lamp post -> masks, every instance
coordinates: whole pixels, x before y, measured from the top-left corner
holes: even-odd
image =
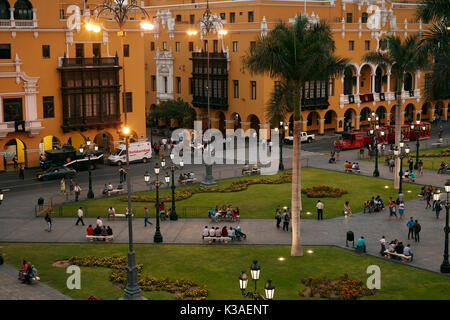
[[[91,145],[92,145],[91,141],[88,136],[86,143],[86,150],[82,147],[80,147],[80,153],[82,154],[86,153],[88,157],[88,166],[89,184],[89,188],[87,196],[88,199],[92,199],[94,198],[94,194],[92,186],[92,182],[91,163],[91,155],[94,150],[94,152],[98,151],[98,145],[94,144],[93,149],[91,149]]]
[[[103,27],[96,21],[104,12],[108,15],[107,19],[110,20],[112,18],[117,24],[119,28],[117,35],[121,40],[121,50],[124,51],[124,40],[125,34],[124,29],[126,22],[131,20],[130,16],[133,11],[138,11],[144,15],[145,19],[140,24],[141,29],[147,31],[153,30],[154,26],[150,21],[150,16],[144,8],[138,5],[138,0],[104,0],[101,4],[97,5],[94,10],[95,14],[94,20],[90,20],[85,26],[86,30],[97,33],[101,31]],[[123,102],[124,121],[126,127],[127,124],[127,116],[125,76],[125,61],[123,51],[122,53],[122,63],[123,85],[122,104]]]
[[[403,169],[402,171],[403,165],[403,159],[409,155],[410,149],[408,145],[405,146],[404,142],[402,141],[401,141],[399,146],[401,147],[394,150],[394,155],[400,159],[399,184],[399,189],[398,196],[400,201],[403,201],[402,185],[403,175]],[[404,151],[402,150],[404,147]]]
[[[445,206],[446,210],[446,223],[444,228],[445,236],[444,258],[440,268],[441,273],[450,273],[449,253],[448,249],[449,245],[449,234],[450,230],[449,225],[449,214],[450,204],[449,200],[450,188],[450,180],[447,180],[446,184],[445,185],[445,190],[447,197]]]
[[[159,243],[163,242],[163,238],[161,233],[160,230],[160,223],[159,202],[159,190],[160,186],[164,183],[162,180],[159,180],[159,176],[161,167],[158,163],[156,163],[154,169],[155,175],[156,173],[156,177],[155,181],[151,182],[150,181],[150,175],[147,171],[144,176],[144,179],[147,184],[151,184],[155,185],[156,189],[156,201],[155,205],[156,213],[156,229],[154,237],[154,241],[155,243]],[[167,173],[165,176],[165,182],[168,183],[170,182],[170,177]],[[163,159],[162,164],[166,165]]]
[[[272,300],[274,295],[275,286],[272,284],[272,280],[268,279],[265,288],[265,298],[257,292],[257,281],[259,280],[260,272],[260,267],[254,259],[253,264],[250,268],[252,278],[254,281],[254,290],[252,293],[251,291],[245,292],[247,288],[248,282],[248,277],[245,270],[241,270],[243,271],[239,277],[239,283],[241,291],[243,296],[255,300]]]
[[[415,130],[416,134],[416,161],[414,167],[414,169],[418,170],[419,154],[419,149],[420,145],[419,140],[420,133],[426,130],[426,126],[424,125],[420,125],[420,120],[416,120],[416,123],[411,123],[411,130]]]
[[[4,198],[4,194],[2,189],[0,189],[0,204],[1,204]]]
[[[172,192],[172,204],[170,216],[170,220],[174,221],[178,220],[178,217],[176,212],[175,201],[175,175],[174,177],[175,170],[184,168],[184,164],[183,160],[181,160],[179,166],[176,166],[173,161],[174,159],[174,155],[172,152],[170,155],[171,163],[169,169],[171,172],[172,182],[171,186]]]
[[[130,192],[131,188],[131,179],[127,179],[127,197],[128,219],[129,246],[127,270],[127,284],[125,290],[124,288],[125,295],[121,300],[145,300],[145,297],[141,296],[140,292],[141,292],[138,282],[138,268],[136,262],[135,253],[133,247],[132,217],[131,204],[131,196]],[[122,128],[122,133],[125,137],[126,151],[126,167],[128,173],[129,171],[129,139],[131,132],[130,128],[126,126]]]
[[[216,15],[211,13],[209,6],[209,1],[207,0],[206,4],[206,8],[200,20],[200,28],[201,36],[208,36],[211,32],[216,33],[220,36],[226,35],[227,31],[223,29],[222,19]],[[207,45],[205,49],[207,58],[207,83],[205,88],[207,96],[207,105],[208,123],[207,128],[210,129],[211,127],[210,102],[210,57],[209,48]],[[201,186],[206,187],[211,187],[217,185],[212,174],[212,164],[205,164],[205,179],[201,182]],[[197,34],[197,31],[193,30],[189,30],[187,34],[192,36]],[[208,140],[208,144],[212,141]]]
[[[373,177],[377,177],[381,174],[379,174],[378,163],[378,147],[380,136],[383,137],[385,133],[384,131],[380,130],[379,121],[379,119],[378,114],[377,116],[375,112],[372,112],[371,117],[369,115],[368,119],[370,127],[369,131],[372,138],[372,146],[375,150],[375,168],[373,172]]]

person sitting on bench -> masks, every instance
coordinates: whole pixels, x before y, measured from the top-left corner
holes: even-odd
[[[181,173],[180,172],[179,178],[179,182],[182,183],[184,182],[185,178],[183,174]]]
[[[381,209],[384,209],[385,207],[384,203],[382,199],[378,194],[376,198],[376,199],[381,207]]]
[[[222,235],[222,233],[220,229],[218,228],[220,227],[216,227],[215,232],[215,236],[217,237],[221,237]]]
[[[86,228],[87,234],[88,235],[90,236],[93,235],[94,228],[93,230],[92,225],[89,225],[87,229]]]
[[[113,232],[110,226],[107,226],[107,234],[108,236],[112,236],[113,234]]]
[[[209,230],[209,236],[211,237],[215,237],[215,228],[213,227],[212,226]]]
[[[226,226],[225,225],[222,229],[222,237],[228,237],[228,230]]]
[[[441,168],[439,168],[437,173],[440,174],[446,173],[446,172],[448,168],[448,166],[443,162],[441,162],[440,167]]]
[[[363,236],[362,236],[357,240],[356,247],[357,251],[359,249],[361,252],[366,253],[366,248],[365,241]]]
[[[101,231],[101,236],[107,236],[108,235],[107,230],[105,226],[102,226]]]
[[[25,259],[23,259],[20,270],[19,271],[18,279],[21,280],[23,280],[25,276],[26,272],[28,268],[28,264]]]
[[[359,171],[360,169],[359,165],[357,162],[353,164],[353,170],[355,171]]]
[[[97,227],[93,229],[93,234],[91,235],[96,236],[100,236],[101,234],[101,229],[98,225]]]
[[[352,172],[353,164],[350,162],[348,162],[348,172]]]
[[[404,246],[402,242],[399,242],[395,247],[395,252],[398,254],[403,254],[404,250]]]
[[[204,237],[209,237],[209,235],[210,235],[208,226],[205,226],[204,231],[203,229],[202,239],[206,238]]]
[[[230,225],[230,228],[228,230],[228,237],[229,237],[233,240],[237,239],[236,238],[235,231]]]
[[[407,256],[411,256],[411,260],[413,258],[413,254],[410,247],[410,244],[407,244],[406,248],[405,246],[403,250],[403,255]]]

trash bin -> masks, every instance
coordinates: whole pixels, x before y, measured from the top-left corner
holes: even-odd
[[[364,157],[364,148],[360,148],[360,159],[363,159]]]
[[[38,200],[38,204],[39,210],[42,210],[43,208],[44,202],[44,198],[40,197]]]
[[[354,233],[352,231],[348,231],[346,235],[346,245],[348,248],[348,242],[352,242],[352,247],[354,247]]]

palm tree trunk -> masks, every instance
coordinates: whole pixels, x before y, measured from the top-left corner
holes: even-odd
[[[396,105],[395,130],[395,146],[400,149],[401,133],[401,95],[402,81],[398,80],[397,81],[397,85],[396,92],[397,90]],[[397,157],[395,160],[394,181],[394,187],[395,189],[399,189],[400,179],[399,175],[400,169],[400,158]]]
[[[294,111],[294,123],[293,142],[292,165],[292,198],[291,202],[292,226],[292,233],[291,256],[303,256],[300,234],[300,214],[302,209],[301,198],[301,140],[300,103],[300,98],[298,94],[295,94]]]

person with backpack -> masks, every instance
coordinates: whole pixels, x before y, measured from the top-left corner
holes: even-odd
[[[289,208],[286,208],[282,216],[283,224],[283,231],[289,231],[289,227],[290,215]]]
[[[280,207],[279,205],[276,210],[275,218],[276,220],[276,225],[277,229],[280,229],[280,225],[282,218]]]
[[[419,234],[421,230],[421,226],[418,222],[418,220],[415,220],[415,223],[413,227],[414,237],[415,242],[420,242],[420,238]]]
[[[410,217],[410,219],[406,224],[406,225],[408,228],[409,229],[408,234],[408,240],[410,240],[410,236],[413,237],[414,237],[414,227],[415,221],[414,223],[413,217]]]

